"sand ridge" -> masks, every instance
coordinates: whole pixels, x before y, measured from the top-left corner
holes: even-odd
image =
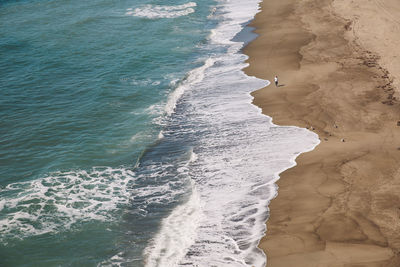
[[[259,246],[267,253],[267,266],[400,266],[400,164],[400,127],[396,124],[400,117],[397,83],[400,69],[396,63],[391,63],[392,55],[381,38],[395,38],[394,45],[399,41],[396,13],[400,6],[392,0],[361,1],[329,0],[268,0],[261,4],[262,11],[256,17],[252,25],[260,36],[243,50],[249,57],[250,66],[244,70],[247,74],[270,80],[277,74],[283,86],[279,87],[272,85],[254,92],[254,102],[279,125],[295,125],[317,131],[322,143],[313,151],[297,157],[297,166],[280,174],[278,196],[270,203],[270,217],[267,223],[267,232]],[[378,4],[384,2],[398,8],[391,8],[393,19],[384,19],[387,14],[381,11],[380,16],[370,17]],[[377,23],[384,32],[378,31],[378,37],[373,39],[367,31]],[[363,10],[352,11],[362,4]]]

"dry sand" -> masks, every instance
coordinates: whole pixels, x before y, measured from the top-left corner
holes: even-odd
[[[397,99],[400,81],[400,2],[396,0],[266,0],[261,5],[262,10],[252,24],[260,36],[246,47],[244,52],[251,57],[245,73],[273,81],[274,74],[279,76],[281,87],[269,86],[253,93],[255,103],[279,125],[295,125],[312,129],[320,136],[321,144],[313,151],[297,157],[297,166],[281,174],[277,199],[272,200],[266,235],[258,245],[267,253],[267,266],[306,266],[400,266],[400,126],[396,125],[400,117],[400,104]]]

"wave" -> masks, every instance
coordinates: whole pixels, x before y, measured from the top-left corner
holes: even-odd
[[[205,70],[206,70],[214,64],[214,63],[213,59],[209,58],[208,58],[203,65],[197,68],[190,71],[186,76],[186,77],[170,95],[167,102],[165,107],[165,111],[167,115],[171,115],[174,111],[176,107],[176,105],[178,101],[182,96],[186,90],[190,88],[197,83],[201,82],[203,79]]]
[[[51,173],[46,177],[31,181],[13,183],[0,190],[0,194],[4,197],[0,203],[2,214],[0,221],[0,240],[7,238],[24,238],[30,236],[57,232],[70,229],[76,222],[101,221],[114,221],[120,208],[129,203],[131,186],[135,179],[135,172],[122,168],[96,167],[89,171],[83,170]]]
[[[172,6],[150,5],[146,5],[143,7],[132,10],[131,8],[127,9],[126,15],[129,15],[151,19],[168,18],[174,18],[188,15],[195,12],[194,8],[198,5],[194,2],[190,2],[185,4]]]
[[[201,212],[200,201],[199,197],[195,188],[193,187],[191,197],[186,203],[175,208],[171,214],[162,221],[161,229],[151,243],[146,249],[144,253],[145,255],[145,266],[149,267],[156,266],[173,266],[177,265],[187,252],[188,248],[195,242],[196,230],[199,225],[199,222],[203,213]]]
[[[264,266],[266,262],[265,255],[257,246],[265,230],[265,222],[268,217],[268,203],[277,193],[275,183],[281,172],[295,165],[295,159],[299,154],[313,149],[319,142],[315,133],[296,127],[282,127],[274,125],[271,118],[262,114],[261,109],[251,104],[253,99],[250,92],[269,85],[269,81],[247,76],[242,70],[246,65],[247,56],[240,53],[243,43],[231,40],[258,11],[259,0],[220,2],[218,13],[221,20],[217,27],[210,32],[209,41],[210,56],[204,65],[190,72],[185,80],[181,82],[169,98],[166,107],[166,113],[171,116],[170,122],[184,127],[175,127],[181,131],[177,135],[186,135],[185,139],[191,141],[193,161],[189,167],[190,178],[195,189],[186,204],[179,206],[163,221],[160,229],[153,241],[149,243],[144,254],[147,266],[163,265],[174,266]],[[183,108],[176,111],[176,106],[182,104]],[[194,132],[181,132],[189,128]]]

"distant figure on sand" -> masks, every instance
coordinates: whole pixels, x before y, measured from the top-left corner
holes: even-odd
[[[274,79],[276,87],[278,87],[278,76],[275,76]]]

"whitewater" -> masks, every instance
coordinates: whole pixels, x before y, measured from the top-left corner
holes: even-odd
[[[281,172],[295,165],[295,158],[301,153],[312,150],[319,142],[317,136],[308,130],[295,127],[282,127],[272,124],[272,118],[261,114],[261,110],[252,104],[251,92],[269,85],[269,82],[248,76],[241,70],[248,65],[244,63],[247,57],[240,52],[244,42],[231,41],[258,11],[258,1],[246,1],[244,2],[222,2],[215,16],[219,16],[221,20],[217,28],[211,31],[208,45],[212,51],[221,50],[225,52],[206,58],[204,65],[188,73],[187,81],[191,82],[180,85],[170,98],[181,108],[170,119],[170,125],[184,122],[185,128],[179,131],[190,140],[191,152],[196,160],[188,162],[187,171],[190,182],[188,200],[174,209],[168,217],[163,220],[159,231],[144,252],[146,266],[264,266],[266,262],[265,255],[257,246],[265,231],[265,222],[268,217],[268,203],[277,193],[276,182]],[[166,106],[169,115],[174,109],[170,103]],[[177,133],[168,133],[173,136]]]
[[[247,66],[247,57],[240,51],[249,40],[247,24],[259,10],[259,0],[212,1],[122,2],[111,5],[98,0],[91,3],[56,1],[48,6],[32,1],[4,4],[2,34],[10,38],[1,39],[0,48],[5,58],[0,65],[0,69],[4,74],[1,81],[7,90],[0,100],[4,105],[0,112],[4,118],[0,133],[2,139],[0,159],[7,164],[0,171],[0,251],[3,256],[0,264],[41,266],[45,263],[57,265],[118,266],[264,266],[267,258],[257,246],[265,231],[269,201],[277,195],[276,182],[281,172],[295,165],[295,157],[312,149],[320,142],[316,134],[302,128],[277,126],[252,103],[251,92],[269,86],[269,81],[247,76],[242,70]],[[33,31],[20,31],[30,25]]]

